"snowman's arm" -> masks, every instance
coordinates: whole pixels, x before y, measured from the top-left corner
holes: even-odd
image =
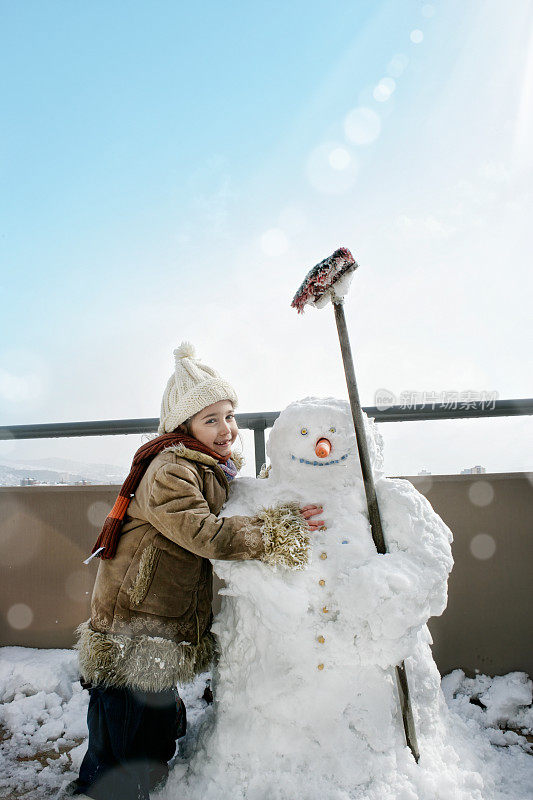
[[[401,551],[414,558],[418,558],[431,563],[437,561],[448,567],[448,573],[453,565],[451,553],[452,532],[432,507],[428,500],[408,481],[403,479],[384,479],[377,484],[377,490],[386,541],[389,552]]]
[[[450,545],[452,533],[426,500],[406,480],[387,481],[386,485],[380,482],[376,485],[385,540],[389,551],[384,555],[375,554],[353,572],[351,580],[344,590],[343,601],[358,624],[365,622],[375,638],[396,639],[426,623],[430,617],[441,614],[446,606],[447,594],[447,579],[453,564]]]
[[[417,491],[409,481],[398,479],[385,481],[385,502],[381,503],[384,513],[384,531],[392,561],[402,566],[406,577],[412,575],[412,581],[421,594],[426,593],[427,605],[431,615],[440,615],[446,606],[447,596],[447,578],[454,564],[451,551],[452,534],[450,530],[425,497]]]
[[[207,558],[221,560],[236,560],[259,559],[296,568],[306,563],[309,540],[306,523],[295,508],[287,508],[280,514],[279,509],[266,509],[255,517],[242,516],[218,517],[212,513],[202,492],[197,473],[184,462],[163,465],[155,474],[149,498],[145,510],[147,520],[165,537],[197,555]]]

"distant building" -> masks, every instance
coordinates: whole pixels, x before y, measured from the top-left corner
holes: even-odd
[[[477,465],[476,466],[462,470],[460,474],[481,474],[486,473],[486,468],[482,467],[484,466]]]
[[[32,486],[37,484],[38,483],[37,479],[28,477],[27,477],[20,479],[20,485],[23,486]]]
[[[419,477],[420,476],[429,475],[433,474],[430,471],[424,468],[418,472]]]

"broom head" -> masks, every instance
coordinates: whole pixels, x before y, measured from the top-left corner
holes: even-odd
[[[333,254],[316,265],[309,272],[293,298],[291,306],[297,309],[298,313],[303,313],[305,304],[321,307],[329,301],[335,302],[341,302],[349,287],[353,272],[358,266],[349,250],[345,248],[339,248]]]

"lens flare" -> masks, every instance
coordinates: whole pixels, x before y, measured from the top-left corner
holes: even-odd
[[[379,115],[371,109],[366,107],[357,107],[349,112],[346,117],[344,123],[344,130],[347,140],[352,143],[358,145],[365,145],[370,144],[376,140],[380,134],[381,130],[381,121]]]

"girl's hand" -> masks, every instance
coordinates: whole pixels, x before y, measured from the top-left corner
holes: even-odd
[[[317,516],[323,512],[323,507],[318,505],[312,504],[308,504],[310,505],[303,506],[300,510],[301,515],[305,518],[308,523],[310,530],[314,531],[318,530],[324,526],[324,520],[315,520],[310,518]]]

